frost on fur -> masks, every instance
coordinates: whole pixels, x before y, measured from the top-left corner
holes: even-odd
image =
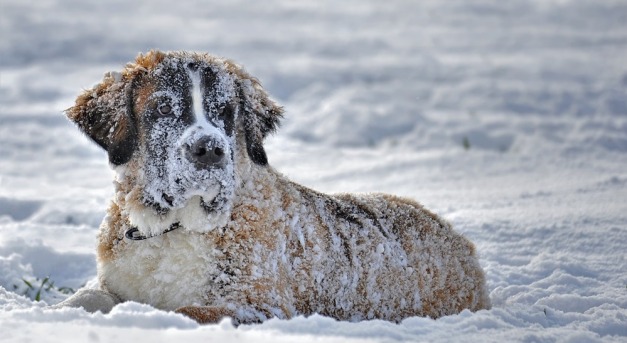
[[[232,62],[205,54],[152,52],[140,56],[121,73],[108,75],[100,85],[80,96],[68,115],[87,134],[108,151],[116,176],[116,194],[101,227],[98,249],[98,276],[102,289],[123,301],[132,300],[168,310],[176,310],[201,322],[214,322],[227,315],[237,323],[258,322],[273,317],[286,318],[317,313],[343,320],[383,319],[397,322],[412,315],[438,317],[467,309],[478,310],[490,307],[483,273],[471,243],[453,230],[449,224],[411,200],[383,194],[357,195],[326,195],[291,182],[269,166],[263,143],[264,138],[276,129],[283,110],[271,100],[257,81]],[[138,242],[125,239],[124,232],[134,227],[150,238]],[[120,155],[120,142],[132,143]],[[183,228],[165,233],[175,223]]]

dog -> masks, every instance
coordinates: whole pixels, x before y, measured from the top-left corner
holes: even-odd
[[[99,230],[97,251],[99,289],[83,289],[59,305],[106,312],[119,302],[134,301],[181,313],[201,323],[215,323],[229,316],[234,324],[255,323],[274,317],[285,319],[317,313],[340,320],[355,321],[378,319],[397,322],[412,316],[442,317],[468,309],[474,311],[491,307],[484,275],[472,243],[452,229],[451,225],[413,200],[385,194],[323,194],[288,180],[269,165],[262,141],[277,129],[284,110],[272,100],[257,80],[232,61],[200,53],[151,51],[138,57],[120,72],[107,73],[101,83],[81,94],[65,114],[79,129],[107,152],[110,165],[115,173],[115,194]]]

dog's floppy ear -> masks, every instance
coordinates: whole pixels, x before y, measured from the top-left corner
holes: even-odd
[[[134,79],[115,72],[106,73],[101,83],[86,91],[77,98],[74,106],[66,110],[67,117],[71,120],[88,136],[95,142],[107,151],[111,164],[120,165],[129,161],[136,147],[137,141],[137,133],[132,114],[133,106],[132,91]]]
[[[283,111],[282,107],[274,102],[263,89],[257,80],[253,79],[244,79],[240,81],[240,92],[242,123],[243,123],[247,152],[251,160],[255,163],[263,166],[268,164],[266,153],[263,146],[263,141],[268,134],[274,133],[280,124]]]

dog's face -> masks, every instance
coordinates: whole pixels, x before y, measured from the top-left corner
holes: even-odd
[[[143,202],[159,212],[165,212],[170,209],[183,207],[194,196],[200,196],[200,205],[208,211],[222,210],[228,200],[232,197],[234,185],[233,158],[235,143],[234,127],[238,106],[234,77],[216,66],[187,59],[168,59],[159,66],[136,80],[130,91],[131,109],[137,118],[137,158],[143,184]]]
[[[267,160],[262,142],[266,135],[275,130],[282,111],[268,97],[256,81],[235,64],[208,55],[150,52],[131,64],[121,73],[107,74],[103,82],[79,97],[75,106],[68,110],[68,115],[83,131],[108,152],[110,162],[118,174],[118,182],[123,185],[127,205],[125,209],[132,224],[145,234],[161,233],[176,221],[189,229],[203,232],[223,225],[228,218],[237,185],[235,169],[247,164],[266,166]]]

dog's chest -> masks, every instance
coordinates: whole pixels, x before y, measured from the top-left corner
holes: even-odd
[[[111,292],[117,295],[124,300],[128,300],[146,303],[161,309],[173,310],[182,306],[193,305],[201,305],[208,300],[209,283],[218,273],[215,266],[215,250],[213,244],[202,235],[186,232],[173,232],[160,236],[150,238],[146,240],[125,242],[119,246],[114,260],[103,263],[99,266],[99,277],[102,284]]]

